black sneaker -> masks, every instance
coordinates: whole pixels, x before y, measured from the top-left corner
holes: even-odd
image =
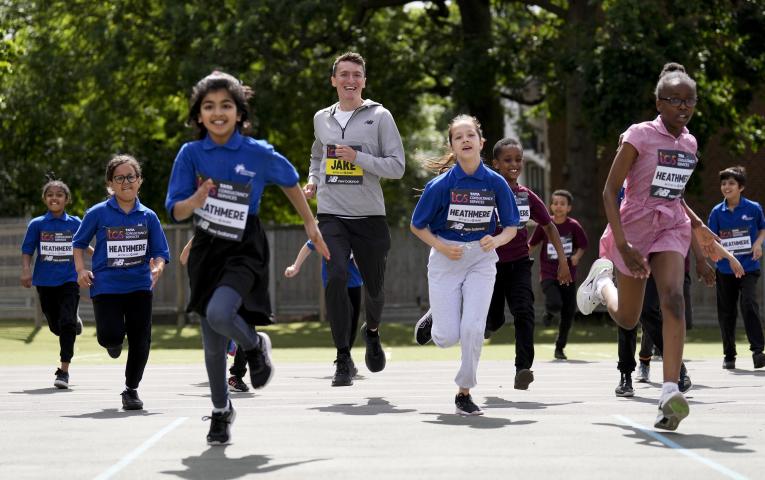
[[[81,318],[78,313],[76,321],[76,335],[81,335],[81,334],[83,330],[83,323]]]
[[[361,331],[366,343],[365,363],[370,372],[378,372],[383,370],[386,365],[386,358],[382,347],[378,328],[376,335],[369,335],[367,329],[365,322],[361,327]]]
[[[527,390],[529,386],[534,380],[534,376],[532,371],[528,369],[521,369],[517,371],[514,380],[514,389],[523,390]]]
[[[615,388],[615,393],[617,397],[634,397],[634,390],[632,384],[631,374],[627,373],[622,373],[619,385]]]
[[[228,378],[229,391],[241,392],[245,392],[249,391],[249,388],[242,378],[234,375],[233,375]]]
[[[722,368],[727,370],[731,370],[736,368],[735,363],[735,358],[730,359],[726,358],[725,358],[723,362]]]
[[[347,354],[338,354],[334,363],[336,367],[331,385],[334,387],[341,386],[350,386],[353,384],[352,375],[350,368],[350,355],[346,353]]]
[[[492,335],[496,332],[496,330],[492,330],[488,328],[485,328],[484,335],[484,339],[486,340],[490,339]]]
[[[123,409],[126,410],[139,410],[143,409],[143,403],[138,396],[137,390],[129,388],[127,388],[121,393]]]
[[[269,382],[273,375],[273,368],[271,358],[271,342],[269,337],[266,333],[258,332],[257,334],[261,340],[261,346],[245,352],[250,373],[250,377],[253,388],[257,389],[265,387]]]
[[[431,310],[428,310],[417,322],[415,326],[415,339],[416,343],[420,345],[424,345],[432,341],[431,331],[433,322]]]
[[[681,366],[679,377],[678,386],[679,391],[684,394],[689,391],[692,387],[692,381],[688,375],[687,370],[684,363]]]
[[[349,369],[350,374],[352,378],[355,378],[358,374],[358,370],[351,356],[349,355],[348,361]]]
[[[55,374],[54,387],[61,389],[69,389],[69,376],[68,372],[65,372],[59,368],[56,370]]]
[[[483,411],[474,403],[470,394],[467,395],[460,393],[455,396],[455,413],[460,415],[467,416],[483,415]]]
[[[556,348],[554,352],[554,358],[560,360],[567,360],[567,357],[564,352],[562,348]]]
[[[229,400],[229,410],[226,412],[222,412],[218,413],[214,412],[209,416],[202,417],[202,421],[210,420],[211,422],[210,428],[206,438],[207,438],[207,444],[213,446],[228,445],[231,440],[231,427],[236,417],[236,412]]]
[[[765,367],[765,354],[762,352],[758,352],[753,354],[753,364],[755,369],[757,369]]]
[[[121,345],[117,345],[119,346],[107,347],[106,348],[108,353],[110,357],[115,359],[120,357],[122,350],[123,346]]]

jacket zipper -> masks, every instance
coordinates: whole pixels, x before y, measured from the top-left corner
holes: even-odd
[[[354,110],[345,127],[342,127],[339,122],[335,117],[335,112],[338,107],[337,107],[332,111],[331,116],[341,129],[341,139],[345,140],[344,139],[344,134],[347,127],[350,123],[351,121],[358,111],[366,107],[366,106],[362,104],[363,105]]]

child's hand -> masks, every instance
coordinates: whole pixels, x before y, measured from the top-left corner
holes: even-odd
[[[730,255],[728,259],[730,265],[736,278],[742,278],[746,273],[741,263],[737,260],[735,256]]]
[[[707,287],[715,287],[715,272],[713,268],[702,258],[696,260],[696,272],[699,280],[703,282]]]
[[[569,267],[568,266],[568,261],[559,262],[557,273],[557,278],[558,282],[562,285],[567,285],[571,283],[572,279]]]
[[[462,258],[464,251],[464,247],[461,245],[443,244],[442,242],[437,249],[437,250],[451,260],[458,260]]]
[[[759,260],[762,256],[762,244],[758,244],[752,247],[752,254],[753,260]]]
[[[484,252],[488,252],[495,249],[499,246],[496,241],[494,236],[489,235],[485,235],[484,237],[480,239],[479,244]]]
[[[702,250],[704,256],[707,257],[716,262],[725,257],[720,250],[719,238],[705,225],[703,224],[693,229],[693,234],[696,238]]]
[[[202,208],[207,200],[210,190],[215,187],[214,181],[210,178],[209,178],[200,185],[194,194],[190,197],[191,201],[191,205],[195,208]]]
[[[152,281],[151,285],[151,289],[153,289],[156,283],[163,272],[165,263],[163,260],[156,260],[151,257],[150,262],[150,269]]]
[[[23,287],[27,288],[31,288],[32,284],[32,273],[30,269],[25,267],[22,271],[20,278],[20,282]]]
[[[311,183],[307,183],[303,188],[303,192],[306,199],[310,199],[315,197],[316,191],[316,184]]]
[[[301,269],[294,264],[289,266],[285,269],[284,275],[288,278],[291,278],[295,276],[299,273],[300,270]]]
[[[628,243],[625,246],[619,249],[622,258],[633,276],[640,279],[647,279],[650,274],[650,268],[646,259]]]
[[[77,283],[83,288],[87,288],[91,287],[94,281],[94,277],[93,272],[89,270],[84,269],[78,272]]]

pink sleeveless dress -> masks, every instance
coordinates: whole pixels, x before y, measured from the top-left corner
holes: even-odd
[[[631,144],[638,151],[638,156],[627,175],[625,185],[625,196],[620,208],[621,221],[626,240],[647,259],[650,253],[673,251],[685,256],[688,251],[691,240],[691,230],[690,221],[681,203],[683,191],[697,163],[697,141],[685,128],[677,139],[667,131],[660,117],[655,120],[631,125],[624,134],[623,142]],[[610,225],[605,230],[600,240],[599,251],[600,257],[608,258],[621,273],[632,276],[617,248]]]

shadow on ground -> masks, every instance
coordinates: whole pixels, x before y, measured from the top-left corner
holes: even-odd
[[[742,436],[720,437],[703,434],[684,434],[680,432],[661,432],[660,435],[668,439],[682,447],[689,450],[707,450],[724,453],[754,453],[755,451],[744,447],[748,437]],[[666,445],[643,430],[629,425],[625,425],[609,423],[596,423],[593,425],[612,427],[618,428],[625,432],[625,437],[637,440],[639,440],[638,445],[663,448],[673,448]],[[741,440],[735,441],[731,439]]]
[[[414,412],[414,409],[400,409],[388,401],[381,397],[369,397],[366,404],[356,404],[352,403],[346,404],[335,404],[330,406],[320,407],[312,407],[311,410],[316,410],[322,412],[335,413],[339,413],[347,415],[356,415],[369,416],[385,414],[394,414]]]

